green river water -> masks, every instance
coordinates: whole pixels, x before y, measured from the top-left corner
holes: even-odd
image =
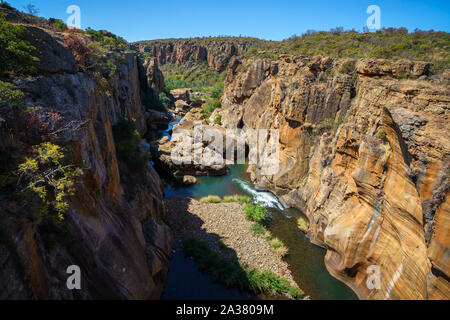
[[[251,196],[253,200],[265,206],[270,214],[269,228],[273,235],[279,238],[289,248],[289,255],[285,258],[296,281],[302,290],[313,299],[334,300],[358,299],[355,293],[347,286],[330,275],[325,267],[324,258],[326,250],[311,243],[307,237],[297,228],[297,220],[302,214],[298,209],[284,209],[276,196],[269,192],[257,191],[249,181],[245,165],[235,165],[230,167],[230,171],[228,175],[220,177],[199,177],[198,183],[191,186],[185,186],[174,180],[165,181],[165,197],[180,196],[186,196],[198,199],[205,196],[212,195],[224,196],[237,194]],[[200,273],[191,259],[186,259],[182,253],[175,252],[171,265],[166,286],[163,295],[163,299],[248,299],[248,294],[234,290],[229,290],[222,286],[214,283],[206,276]]]

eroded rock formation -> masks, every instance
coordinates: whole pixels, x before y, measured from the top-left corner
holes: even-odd
[[[309,233],[313,242],[327,248],[326,264],[330,272],[353,288],[362,299],[449,299],[449,208],[448,204],[450,167],[449,113],[450,93],[448,79],[438,83],[416,79],[427,79],[429,64],[420,62],[375,60],[341,60],[319,57],[311,58],[283,55],[277,60],[237,60],[230,62],[222,109],[215,112],[222,115],[222,125],[227,128],[271,128],[280,130],[280,171],[275,176],[261,176],[257,166],[250,167],[252,180],[258,187],[275,190],[288,205],[301,209],[310,219]],[[378,266],[381,272],[381,289],[370,290],[367,283],[369,266]]]
[[[234,56],[239,56],[245,53],[256,39],[234,39],[234,41],[217,39],[209,39],[193,40],[177,39],[171,40],[162,40],[146,41],[138,42],[132,46],[140,52],[147,52],[152,54],[160,65],[167,64],[175,64],[182,65],[191,60],[195,63],[207,62],[209,66],[217,71],[221,72],[225,70],[230,60]]]

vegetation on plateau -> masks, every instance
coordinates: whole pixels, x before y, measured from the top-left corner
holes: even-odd
[[[170,64],[160,66],[161,71],[165,74],[165,87],[168,91],[179,88],[191,88],[195,92],[200,93],[200,97],[205,99],[206,103],[202,106],[203,110],[203,115],[206,120],[214,110],[221,107],[221,103],[220,100],[223,94],[224,81],[225,77],[225,72],[220,73],[209,67],[207,63],[203,62],[199,64],[195,64],[193,60],[192,60],[181,66]]]
[[[395,60],[406,59],[420,61],[428,61],[434,63],[430,73],[439,73],[446,69],[450,69],[450,34],[447,32],[430,30],[426,31],[417,29],[410,32],[405,28],[384,28],[375,32],[351,30],[345,30],[341,26],[327,31],[308,30],[303,35],[294,35],[282,41],[269,41],[246,37],[212,37],[181,39],[169,39],[140,42],[155,45],[173,44],[177,42],[190,43],[214,48],[215,44],[229,42],[244,45],[249,48],[244,57],[251,58],[278,58],[280,54],[292,54],[302,56],[312,56],[319,55],[337,58],[366,58],[389,59]],[[212,52],[213,55],[218,53]]]
[[[426,31],[417,29],[410,33],[406,28],[386,28],[373,32],[360,32],[353,30],[346,31],[339,27],[328,31],[316,31],[310,30],[300,36],[294,35],[288,39],[278,42],[265,42],[251,48],[246,56],[253,57],[259,55],[265,50],[269,53],[286,53],[304,56],[312,56],[319,55],[340,58],[370,58],[398,60],[403,59],[433,62],[432,73],[438,73],[450,67],[450,33],[432,30]]]
[[[0,77],[15,76],[27,75],[36,71],[35,64],[40,60],[34,56],[36,49],[26,39],[27,33],[27,29],[22,26],[13,24],[7,21],[6,20],[6,14],[0,14]]]

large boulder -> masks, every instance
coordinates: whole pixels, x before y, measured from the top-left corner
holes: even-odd
[[[197,183],[198,181],[198,179],[196,177],[187,175],[183,177],[183,184],[188,185],[192,185]]]
[[[177,100],[175,103],[176,112],[179,112],[187,110],[191,107],[190,106],[186,101],[182,100]]]
[[[184,101],[189,104],[190,102],[190,97],[192,90],[187,88],[182,88],[184,89],[175,89],[170,91],[170,93],[175,101],[180,100]]]

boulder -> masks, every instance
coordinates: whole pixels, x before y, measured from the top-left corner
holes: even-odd
[[[185,88],[183,89],[175,89],[170,91],[170,93],[175,101],[180,100],[187,102],[185,103],[190,103],[190,95],[192,91],[191,89]]]
[[[206,103],[206,100],[204,99],[198,99],[196,100],[191,102],[190,107],[193,108],[200,108],[202,105]]]
[[[187,110],[190,109],[190,106],[186,101],[182,100],[177,100],[175,103],[175,107],[178,112],[181,111]]]
[[[183,177],[183,184],[188,185],[192,185],[197,183],[198,181],[198,179],[196,177],[187,175]]]

